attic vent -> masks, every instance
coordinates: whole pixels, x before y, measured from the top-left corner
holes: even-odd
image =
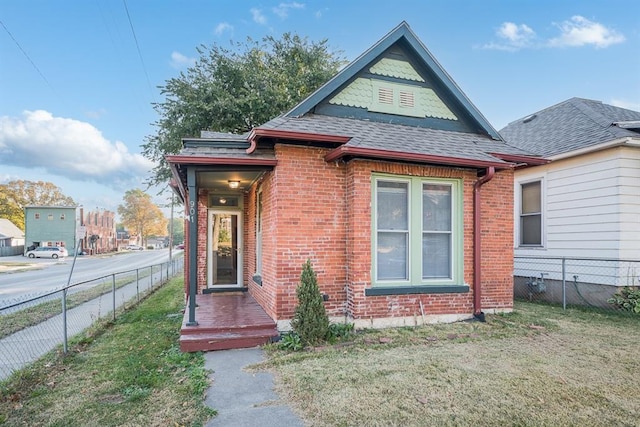
[[[400,107],[409,108],[414,108],[415,106],[415,101],[414,94],[411,92],[400,91]]]
[[[524,118],[522,122],[524,123],[528,123],[534,120],[537,116],[535,113]]]
[[[378,102],[382,104],[393,105],[393,90],[389,88],[379,87],[378,90]]]

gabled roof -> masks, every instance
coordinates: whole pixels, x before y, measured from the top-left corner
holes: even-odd
[[[580,98],[572,98],[565,101],[532,114],[511,123],[500,131],[505,140],[511,145],[545,157],[549,157],[600,145],[610,142],[621,141],[627,138],[633,138],[640,139],[640,112],[613,106],[598,101]]]
[[[415,52],[418,57],[435,75],[440,81],[453,95],[483,131],[492,138],[498,140],[502,139],[500,135],[480,112],[471,102],[431,53],[416,36],[404,20],[394,29],[361,55],[325,84],[288,112],[283,117],[300,117],[309,112],[352,78],[381,54],[399,42],[404,42]]]
[[[24,238],[24,233],[8,219],[0,218],[0,238],[4,238],[9,237],[19,239]]]

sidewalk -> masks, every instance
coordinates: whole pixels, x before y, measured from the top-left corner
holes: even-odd
[[[218,411],[218,415],[206,424],[207,427],[224,426],[251,427],[255,426],[266,427],[300,427],[304,426],[303,422],[291,409],[273,390],[273,377],[271,373],[265,372],[250,373],[244,370],[246,366],[264,361],[264,353],[260,348],[256,348],[216,351],[205,353],[205,368],[213,371],[211,375],[212,383],[205,400],[206,405]]]

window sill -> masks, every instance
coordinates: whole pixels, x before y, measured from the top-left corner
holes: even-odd
[[[252,279],[257,285],[262,286],[262,278],[260,274],[254,274],[252,277]]]
[[[408,294],[432,294],[455,293],[468,293],[470,289],[468,285],[422,285],[418,286],[402,286],[374,287],[365,289],[365,296],[401,295]]]

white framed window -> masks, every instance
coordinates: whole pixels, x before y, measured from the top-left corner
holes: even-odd
[[[381,175],[374,175],[373,179],[372,230],[372,244],[374,285],[388,286],[439,285],[455,285],[463,283],[462,204],[461,180]]]
[[[520,246],[542,246],[542,180],[529,182],[520,184],[520,203],[519,226]]]

